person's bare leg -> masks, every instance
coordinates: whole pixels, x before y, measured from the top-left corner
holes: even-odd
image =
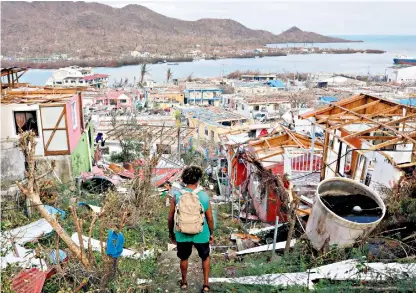
[[[210,257],[207,257],[206,260],[202,261],[203,274],[204,280],[204,285],[207,285],[208,287],[209,280],[210,264]]]
[[[188,264],[188,260],[181,260],[180,262],[180,266],[182,277],[182,283],[186,283],[187,281],[187,274]]]

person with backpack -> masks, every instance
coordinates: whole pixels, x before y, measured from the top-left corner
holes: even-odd
[[[204,281],[202,291],[200,292],[209,292],[210,288],[208,284],[210,265],[210,245],[214,240],[213,232],[214,228],[214,223],[210,199],[207,193],[204,192],[202,188],[198,187],[198,183],[202,176],[202,169],[195,166],[191,166],[184,169],[181,178],[185,186],[182,190],[175,192],[171,201],[168,221],[169,235],[172,243],[177,244],[177,255],[180,260],[180,266],[182,275],[182,279],[178,282],[181,289],[186,290],[188,286],[187,279],[188,259],[192,252],[192,248],[195,247],[202,261],[202,265]]]

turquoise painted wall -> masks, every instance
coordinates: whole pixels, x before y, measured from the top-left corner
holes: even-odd
[[[72,171],[72,176],[75,177],[79,176],[81,172],[86,171],[90,171],[90,167],[88,155],[88,147],[90,147],[91,155],[92,157],[94,152],[93,139],[94,134],[93,127],[92,123],[89,123],[86,128],[81,137],[76,147],[71,155]],[[87,135],[91,136],[90,137],[90,145],[88,145]]]

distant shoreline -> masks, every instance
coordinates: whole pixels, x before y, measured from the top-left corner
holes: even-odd
[[[192,58],[173,58],[169,59],[155,58],[125,58],[123,59],[97,60],[84,60],[80,59],[76,60],[59,60],[47,62],[14,61],[2,60],[2,67],[25,67],[33,69],[58,69],[64,67],[75,65],[82,67],[99,67],[116,68],[133,65],[148,64],[158,64],[181,63],[196,61]],[[288,54],[279,51],[277,52],[251,53],[243,55],[239,54],[234,54],[223,56],[217,56],[202,58],[208,60],[231,59],[245,59],[269,57],[276,57],[292,55],[299,55],[306,54],[304,55],[319,54],[354,54],[358,53],[375,54],[382,54],[387,51],[367,49],[362,50],[358,49],[319,49],[318,51],[312,52],[300,52]]]
[[[344,40],[340,41],[322,42],[312,42],[310,41],[306,42],[300,41],[282,42],[278,42],[268,43],[265,45],[282,44],[332,44],[351,43],[364,43],[364,41],[362,40]]]

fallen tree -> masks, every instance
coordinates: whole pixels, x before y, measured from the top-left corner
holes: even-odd
[[[51,225],[58,235],[65,243],[69,249],[81,262],[87,270],[91,270],[91,265],[86,255],[78,245],[76,245],[69,235],[62,227],[54,216],[48,213],[40,198],[40,193],[38,183],[39,180],[49,174],[53,169],[42,175],[36,177],[35,162],[35,150],[36,146],[35,135],[33,131],[28,131],[26,132],[22,132],[19,139],[19,145],[25,157],[26,167],[25,175],[26,179],[26,183],[16,182],[17,185],[21,191],[30,201],[32,206],[36,208],[44,219]]]

